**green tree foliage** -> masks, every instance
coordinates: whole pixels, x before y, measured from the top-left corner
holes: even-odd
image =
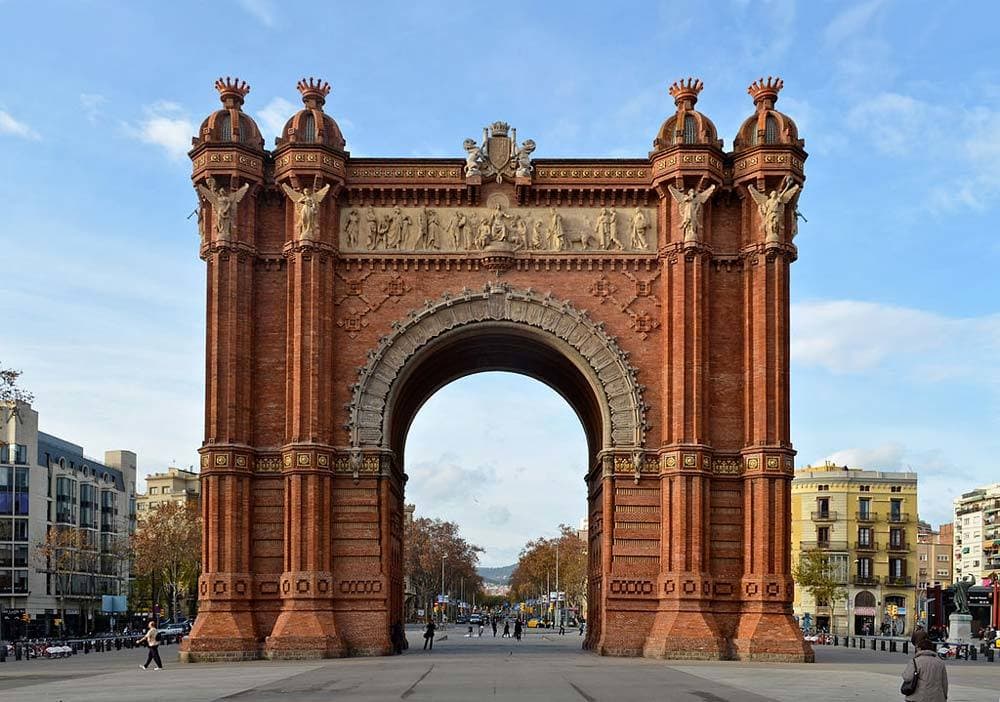
[[[802,552],[797,562],[793,565],[792,574],[797,585],[809,592],[817,605],[833,603],[846,597],[846,592],[840,585],[841,578],[832,566],[823,552],[818,550],[808,550]]]
[[[415,596],[415,603],[418,608],[428,608],[441,589],[442,569],[442,558],[444,562],[444,591],[456,598],[463,589],[467,600],[471,601],[473,593],[480,593],[483,582],[476,570],[479,555],[483,549],[468,542],[460,536],[458,524],[451,522],[423,517],[417,517],[406,523],[404,538],[404,567],[409,589]]]
[[[556,587],[556,562],[558,549],[559,573],[559,590],[566,592],[567,603],[572,606],[580,604],[586,596],[587,586],[587,559],[586,542],[578,536],[576,530],[566,525],[560,525],[560,536],[551,539],[541,538],[528,542],[519,555],[519,560],[511,577],[511,599],[524,600],[536,597],[545,590],[546,584],[554,591]]]

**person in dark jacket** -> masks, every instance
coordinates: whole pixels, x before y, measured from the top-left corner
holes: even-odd
[[[522,624],[520,619],[516,619],[514,627],[514,638],[519,642],[522,636]]]
[[[909,702],[946,702],[948,697],[948,681],[946,665],[936,654],[935,645],[926,635],[917,644],[917,651],[904,669],[902,677],[904,682],[911,682],[916,675],[917,682],[915,691],[904,698]]]
[[[436,627],[432,618],[428,617],[425,628],[424,639],[424,650],[432,650],[433,646],[435,631]]]

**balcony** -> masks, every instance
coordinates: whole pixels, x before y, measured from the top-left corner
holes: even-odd
[[[855,542],[855,550],[862,552],[877,552],[879,548],[878,542],[872,541],[863,543],[861,542]]]
[[[858,522],[869,523],[873,523],[877,521],[877,513],[869,511],[867,512],[860,512],[860,511],[856,513],[856,518]]]
[[[878,576],[871,575],[867,576],[856,574],[853,579],[853,583],[858,586],[872,587],[878,585],[879,581]]]
[[[887,576],[884,583],[888,586],[907,587],[912,585],[912,578],[909,576]]]
[[[890,513],[888,516],[888,522],[898,524],[901,523],[905,523],[909,521],[909,516],[907,513],[903,513]]]
[[[800,548],[802,551],[817,550],[842,551],[848,550],[848,542],[844,541],[817,540],[815,541],[800,541]]]
[[[892,552],[907,552],[910,550],[908,542],[903,541],[898,541],[896,542],[890,541],[887,547],[887,551]]]
[[[838,517],[838,512],[826,510],[828,511],[815,511],[811,512],[811,519],[815,522],[828,522],[837,521]]]

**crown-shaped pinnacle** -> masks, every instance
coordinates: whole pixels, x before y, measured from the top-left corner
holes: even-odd
[[[777,100],[778,93],[783,87],[783,80],[779,77],[773,77],[769,76],[766,80],[762,77],[752,83],[748,88],[748,92],[753,98],[755,104],[765,103],[770,106]]]
[[[301,79],[296,86],[302,97],[304,104],[311,109],[320,109],[325,103],[325,98],[331,91],[331,87],[328,82],[320,79],[310,77]]]
[[[671,96],[675,98],[675,104],[678,106],[687,101],[689,107],[694,105],[697,101],[698,95],[702,90],[704,86],[700,79],[690,77],[676,81],[671,85],[668,91]]]
[[[237,107],[243,104],[245,96],[250,92],[250,86],[244,81],[238,78],[232,78],[227,76],[216,79],[215,86],[220,95],[220,98],[226,107]]]

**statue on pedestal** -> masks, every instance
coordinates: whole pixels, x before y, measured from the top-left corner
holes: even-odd
[[[781,243],[784,226],[785,208],[800,188],[788,175],[783,182],[781,188],[772,191],[766,195],[758,190],[750,183],[748,189],[757,206],[760,215],[765,236],[765,243]]]
[[[306,187],[299,191],[284,183],[280,184],[282,188],[295,205],[298,237],[302,240],[318,240],[320,231],[319,224],[320,212],[319,205],[328,193],[330,187],[329,183],[318,190],[319,178],[314,179],[314,189]]]
[[[672,185],[668,185],[669,192],[678,205],[678,209],[680,216],[680,224],[684,243],[700,243],[702,239],[702,212],[704,203],[708,201],[717,186],[713,184],[699,194],[692,188],[685,193]]]
[[[212,205],[216,235],[218,241],[232,241],[232,231],[234,208],[242,200],[250,185],[246,183],[238,189],[233,185],[228,192],[225,188],[215,188],[215,180],[210,176],[206,181],[207,187],[203,185],[198,185],[198,189],[202,196]]]

